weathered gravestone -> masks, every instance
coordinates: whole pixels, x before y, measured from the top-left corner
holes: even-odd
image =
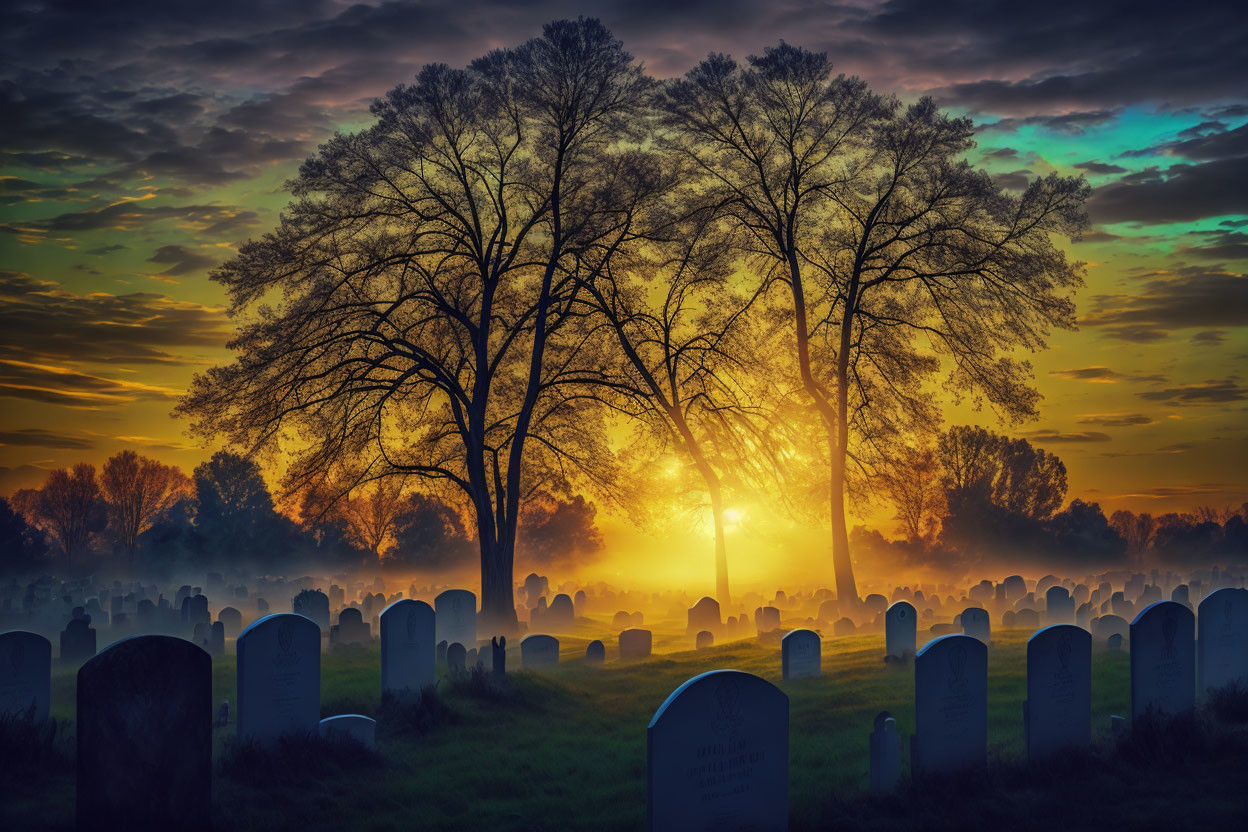
[[[990,619],[986,610],[979,608],[966,608],[961,615],[961,621],[962,633],[977,639],[987,645],[990,641]]]
[[[781,639],[782,667],[782,679],[791,680],[817,677],[821,675],[821,640],[818,634],[808,629],[798,629],[788,633]]]
[[[781,621],[780,610],[773,606],[758,607],[755,611],[755,618],[756,630],[758,634],[768,633],[781,628]]]
[[[323,738],[334,741],[350,741],[357,742],[370,749],[376,748],[376,721],[366,716],[355,714],[347,714],[322,719],[319,723],[319,735]]]
[[[522,667],[527,670],[537,670],[557,666],[559,662],[559,640],[552,636],[543,634],[535,634],[525,637],[521,642],[521,655]]]
[[[550,628],[565,632],[572,629],[575,617],[573,601],[569,595],[560,592],[551,601],[543,621]]]
[[[225,628],[223,622],[219,621],[213,623],[210,629],[208,640],[208,645],[210,654],[216,656],[224,654],[225,648]]]
[[[434,610],[426,602],[404,598],[391,604],[380,615],[382,691],[398,698],[413,698],[419,696],[421,689],[435,681],[436,631]]]
[[[982,641],[969,635],[951,634],[936,638],[918,651],[915,658],[915,732],[911,747],[911,768],[914,775],[951,773],[985,765],[986,761],[987,735],[987,645]]]
[[[734,670],[716,670],[694,677],[676,689],[658,709],[647,727],[647,828],[653,832],[730,829],[786,830],[788,823],[789,699],[780,689],[760,677]]]
[[[1046,619],[1049,624],[1073,624],[1075,617],[1075,604],[1067,589],[1061,586],[1052,586],[1045,592],[1046,602]]]
[[[1112,633],[1106,640],[1106,648],[1112,652],[1120,652],[1123,648],[1123,636],[1119,633]]]
[[[353,607],[346,607],[339,614],[339,623],[331,629],[331,642],[346,645],[368,645],[371,641],[370,625],[365,623],[360,609]]]
[[[495,677],[500,679],[506,677],[506,636],[498,637],[491,637],[490,660],[490,667]]]
[[[703,631],[717,631],[721,626],[721,612],[719,602],[709,597],[703,597],[691,608],[687,612],[687,634]]]
[[[1144,608],[1130,624],[1130,678],[1132,724],[1150,713],[1171,717],[1191,712],[1194,707],[1195,683],[1195,625],[1192,610],[1173,601],[1158,601]]]
[[[618,634],[618,647],[620,660],[628,660],[645,658],[651,655],[652,645],[652,634],[650,630],[642,629],[627,629]]]
[[[1198,609],[1198,691],[1203,696],[1212,691],[1236,683],[1242,688],[1248,688],[1248,588],[1223,588],[1212,593],[1200,602]]]
[[[697,633],[695,640],[695,649],[705,649],[714,646],[714,636],[713,632],[706,630],[702,630]]]
[[[242,629],[242,615],[240,611],[233,607],[225,607],[219,611],[217,618],[223,624],[225,636],[231,638],[236,638]],[[142,602],[140,602],[140,613],[142,610]]]
[[[917,648],[917,614],[913,605],[906,601],[898,601],[889,606],[885,614],[885,630],[886,656],[903,661],[913,658]]]
[[[302,590],[292,600],[292,611],[307,618],[316,624],[320,633],[328,637],[331,625],[328,595],[318,590]]]
[[[315,733],[320,719],[320,630],[314,622],[303,616],[291,613],[280,613],[264,617],[247,627],[237,639],[237,721],[239,737],[269,742],[284,734]]]
[[[42,721],[48,717],[50,700],[51,656],[52,648],[49,640],[38,634],[19,630],[0,633],[0,713],[15,716],[30,714],[34,721]]]
[[[1091,619],[1090,624],[1091,633],[1095,641],[1101,642],[1116,634],[1125,638],[1129,635],[1130,624],[1120,616],[1108,614]]]
[[[97,654],[97,632],[91,628],[88,620],[81,618],[74,618],[67,623],[66,628],[60,635],[60,657],[63,662],[72,663],[88,660]]]
[[[212,682],[211,657],[187,640],[158,635],[144,635],[118,641],[82,666],[77,676],[77,828],[84,830],[103,827],[128,830],[209,828],[211,812]]]
[[[475,645],[477,640],[476,625],[476,596],[470,591],[459,589],[453,589],[442,592],[434,599],[436,636],[439,641],[456,642],[465,645]]]
[[[446,657],[447,669],[449,674],[464,673],[466,670],[467,652],[465,647],[457,642],[448,645]]]
[[[878,713],[874,721],[874,729],[870,737],[870,763],[869,786],[872,793],[880,794],[894,791],[901,776],[901,742],[894,718],[887,711]]]
[[[1029,638],[1027,648],[1027,697],[1023,704],[1026,748],[1030,759],[1037,760],[1054,755],[1066,749],[1087,747],[1091,740],[1091,634],[1085,630],[1070,624],[1055,624],[1037,631]]]
[[[602,664],[605,660],[605,647],[602,641],[598,640],[593,640],[587,645],[585,657],[586,664]]]

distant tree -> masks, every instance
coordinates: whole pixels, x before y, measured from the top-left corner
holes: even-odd
[[[945,505],[945,497],[940,464],[934,447],[926,446],[918,448],[906,448],[882,468],[881,477],[883,489],[897,510],[896,521],[908,541],[930,541],[935,538]]]
[[[461,514],[455,507],[436,496],[415,492],[410,494],[402,501],[394,522],[393,544],[385,553],[383,565],[436,573],[451,571],[471,566],[474,560],[475,544]]]
[[[1060,458],[1032,446],[1026,439],[1005,437],[979,427],[954,426],[939,438],[938,449],[947,494],[958,492],[958,502],[964,504],[969,500],[987,501],[1000,508],[1033,520],[1044,520],[1062,505],[1067,488],[1066,469]]]
[[[1128,550],[1128,543],[1118,531],[1108,521],[1097,503],[1075,499],[1064,509],[1054,514],[1047,524],[1053,539],[1053,545],[1050,550],[1053,558],[1073,561],[1080,564],[1109,566],[1122,561]]]
[[[251,459],[223,450],[195,468],[193,476],[197,501],[196,534],[201,552],[211,560],[269,563],[282,557],[283,529],[271,496],[258,464]]]
[[[245,322],[234,343],[237,361],[199,376],[180,408],[202,435],[222,435],[242,448],[273,445],[279,436],[296,436],[305,450],[290,459],[289,490],[363,459],[366,477],[399,474],[457,488],[472,512],[479,544],[482,611],[489,629],[514,630],[513,568],[515,536],[522,502],[551,471],[601,479],[611,472],[609,449],[587,402],[573,393],[599,370],[578,358],[584,341],[578,297],[582,269],[603,267],[628,231],[634,207],[658,188],[635,141],[649,83],[629,54],[599,21],[582,19],[548,24],[540,36],[517,48],[495,51],[460,70],[436,64],[423,67],[413,86],[399,86],[372,107],[377,123],[359,133],[334,136],[302,167],[278,229],[241,247],[238,257],[213,274],[230,292],[234,312]]]
[[[13,498],[13,504],[23,515],[26,521],[48,533],[63,553],[67,566],[71,566],[89,551],[93,536],[104,530],[107,520],[105,507],[100,497],[100,490],[94,466],[87,463],[77,463],[71,471],[63,468],[52,471],[41,488],[18,491]]]
[[[129,564],[133,567],[140,536],[178,502],[191,493],[192,487],[190,479],[179,469],[142,456],[131,450],[123,450],[106,461],[102,468],[100,484],[113,532],[125,550]]]
[[[37,528],[27,523],[20,513],[15,511],[8,500],[0,498],[0,574],[11,575],[25,575],[38,571],[43,564],[47,548],[44,534]]]
[[[360,489],[349,498],[345,508],[351,534],[357,544],[376,559],[380,559],[386,543],[391,537],[402,505],[403,493],[403,481],[393,477],[377,480]]]
[[[1179,565],[1206,563],[1220,548],[1223,528],[1219,523],[1201,518],[1194,514],[1180,513],[1167,513],[1158,517],[1153,535],[1153,551],[1163,562]]]
[[[854,476],[871,477],[873,457],[917,432],[932,431],[937,420],[928,383],[940,377],[953,397],[972,396],[1011,420],[1034,417],[1037,399],[1028,364],[1013,357],[1016,351],[1041,349],[1051,328],[1073,328],[1075,306],[1066,296],[1082,283],[1079,265],[1069,263],[1050,237],[1077,234],[1087,223],[1082,207],[1089,189],[1081,179],[1039,178],[1017,197],[1002,191],[985,172],[972,169],[962,158],[973,145],[972,120],[946,117],[928,98],[908,107],[870,93],[862,81],[832,75],[828,56],[783,44],[741,64],[714,54],[665,88],[663,125],[671,147],[702,174],[698,186],[744,238],[743,249],[757,259],[766,286],[784,287],[793,328],[796,363],[802,388],[824,423],[829,447],[832,544],[838,598],[857,599],[844,504]]]
[[[518,542],[518,551],[530,565],[547,566],[558,562],[581,561],[601,551],[604,546],[603,538],[595,523],[597,508],[578,494],[564,500],[544,492],[529,502],[522,516]]]
[[[1114,511],[1109,520],[1110,524],[1126,542],[1128,553],[1136,563],[1142,563],[1150,547],[1155,524],[1154,518],[1148,513],[1136,514],[1128,510],[1121,509]]]

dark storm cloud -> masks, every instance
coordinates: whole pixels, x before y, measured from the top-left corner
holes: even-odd
[[[1130,222],[1156,224],[1190,221],[1210,217],[1248,213],[1248,156],[1196,164],[1176,164],[1161,172],[1155,171],[1145,180],[1127,178],[1095,189],[1088,203],[1089,214],[1098,223]]]
[[[1120,111],[1113,109],[1100,110],[1050,115],[1041,115],[1018,118],[1006,118],[977,126],[978,132],[1014,132],[1023,127],[1036,126],[1073,136],[1084,134],[1087,129],[1105,124],[1114,120]]]
[[[19,430],[5,431],[0,431],[0,445],[28,447],[42,447],[56,449],[69,449],[86,450],[93,447],[93,443],[89,440],[74,434],[64,434],[36,428],[28,428]]]
[[[149,207],[140,201],[123,201],[100,208],[64,213],[47,219],[16,222],[0,225],[0,231],[15,234],[52,232],[57,233],[74,233],[103,230],[134,231],[162,221],[176,220],[208,237],[231,237],[257,223],[257,213],[250,211],[243,211],[231,206],[197,205]]]
[[[222,347],[232,331],[224,310],[174,299],[161,294],[147,292],[113,295],[99,292],[77,294],[22,273],[0,270],[0,357],[37,363],[45,360],[140,364],[185,362],[188,350]],[[176,351],[181,358],[175,358],[169,351]]]
[[[1237,260],[1248,259],[1248,233],[1219,229],[1214,230],[1193,232],[1190,236],[1198,238],[1201,244],[1182,249],[1180,253],[1182,257],[1210,261]]]
[[[1127,168],[1118,165],[1099,162],[1094,160],[1078,163],[1074,165],[1075,168],[1094,175],[1102,175],[1123,174],[1128,172]]]
[[[1102,328],[1109,337],[1136,342],[1159,341],[1178,329],[1248,326],[1248,275],[1194,270],[1176,276],[1152,280],[1128,294],[1094,296],[1091,300],[1091,309],[1080,318],[1081,325]]]

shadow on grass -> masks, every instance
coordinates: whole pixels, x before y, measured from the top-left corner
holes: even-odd
[[[439,690],[440,685],[436,682],[421,688],[419,695],[413,698],[398,697],[388,692],[384,693],[375,714],[380,728],[390,735],[423,736],[439,728],[459,722],[459,716],[446,702]]]
[[[232,738],[227,741],[217,762],[217,772],[221,778],[243,785],[251,786],[264,782],[268,787],[279,786],[304,788],[318,781],[337,781],[349,774],[353,775],[363,769],[381,769],[385,764],[383,756],[359,742],[346,738],[324,738],[310,733],[282,735],[268,744],[249,739]]]

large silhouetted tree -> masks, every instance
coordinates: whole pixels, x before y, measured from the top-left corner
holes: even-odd
[[[234,342],[236,362],[200,375],[180,408],[203,434],[222,434],[242,447],[276,446],[283,435],[291,438],[290,488],[342,468],[361,479],[396,473],[438,481],[458,489],[475,520],[480,552],[482,612],[494,630],[515,627],[512,576],[516,528],[524,496],[573,467],[592,478],[610,473],[604,441],[575,391],[598,371],[580,359],[583,342],[577,298],[584,269],[603,268],[632,223],[636,205],[658,187],[641,152],[626,145],[644,121],[640,109],[649,83],[619,42],[596,20],[549,23],[541,36],[515,49],[495,51],[463,70],[430,64],[411,86],[399,86],[374,105],[375,126],[330,140],[301,170],[280,225],[215,273],[246,322]]]
[[[133,565],[139,537],[172,507],[191,493],[191,481],[180,469],[140,455],[131,450],[124,450],[110,458],[103,465],[100,480],[101,491],[107,505],[113,532],[126,551],[129,563]]]
[[[1040,349],[1051,327],[1073,327],[1074,307],[1067,295],[1081,283],[1080,272],[1051,241],[1054,234],[1076,235],[1087,223],[1082,208],[1088,189],[1082,180],[1052,176],[1033,182],[1022,195],[1009,195],[961,158],[973,146],[971,121],[946,117],[927,99],[909,107],[872,95],[861,81],[832,75],[827,56],[782,44],[743,64],[714,54],[665,90],[663,123],[671,148],[702,171],[707,201],[743,233],[766,285],[784,286],[790,309],[797,369],[803,389],[823,421],[828,436],[833,560],[839,597],[858,597],[848,549],[845,498],[854,470],[863,477],[915,428],[933,432],[938,421],[930,387],[938,379],[953,396],[972,395],[1009,419],[1033,417],[1038,396],[1030,385],[1030,366],[1012,356],[1019,349]]]

